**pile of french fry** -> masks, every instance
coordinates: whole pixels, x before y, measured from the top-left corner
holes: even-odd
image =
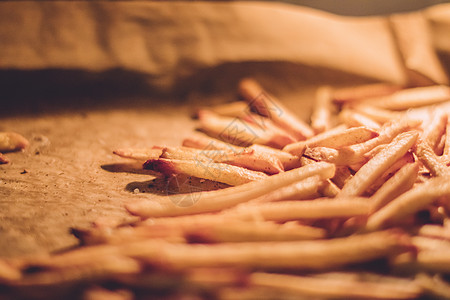
[[[197,110],[199,132],[185,139],[180,147],[166,147],[158,145],[148,149],[120,149],[113,152],[118,156],[143,162],[144,168],[159,172],[167,181],[177,178],[176,183],[191,186],[193,192],[171,191],[165,198],[131,201],[125,205],[130,213],[140,217],[139,221],[129,224],[97,222],[90,228],[73,230],[84,246],[63,253],[0,261],[1,292],[24,298],[59,298],[71,295],[76,298],[95,299],[204,299],[423,299],[427,298],[450,299],[450,285],[447,277],[450,273],[450,154],[450,87],[442,86],[405,88],[386,84],[377,84],[348,88],[320,87],[317,91],[310,123],[303,122],[252,79],[243,79],[239,86],[240,101]],[[213,190],[203,191],[195,188],[207,181],[218,183]]]

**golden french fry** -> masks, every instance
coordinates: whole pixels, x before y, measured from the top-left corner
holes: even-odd
[[[315,175],[302,180],[283,187],[273,191],[263,196],[250,201],[251,203],[255,203],[270,202],[284,200],[297,200],[310,199],[314,196],[317,196],[318,191],[324,183],[322,178],[318,175]]]
[[[268,176],[264,173],[250,170],[241,167],[220,163],[215,163],[210,161],[166,159],[160,158],[160,159],[147,161],[144,165],[144,169],[150,169],[161,173],[168,177],[174,174],[186,174],[200,178],[207,179],[232,185],[239,185],[253,181],[259,180]]]
[[[417,178],[419,169],[419,163],[408,163],[399,170],[394,176],[389,179],[372,195],[370,199],[372,213],[378,210],[384,206],[392,200],[408,190],[413,186]]]
[[[435,86],[419,87],[400,90],[390,95],[381,97],[375,97],[370,99],[366,99],[366,101],[371,103],[372,105],[386,109],[397,110],[405,110],[416,107],[427,106],[450,100],[450,87],[442,85],[437,85]]]
[[[264,220],[282,222],[301,219],[314,219],[335,218],[350,217],[364,215],[368,215],[370,207],[365,198],[350,197],[345,199],[329,199],[325,198],[321,199],[298,201],[286,201],[262,203],[255,204],[251,203],[243,204],[222,213],[231,217],[244,220],[252,220],[256,217]]]
[[[370,84],[355,86],[334,89],[333,94],[334,101],[340,104],[356,101],[363,101],[367,98],[372,97],[377,97],[389,95],[393,93],[402,89],[403,86],[384,83],[374,83]]]
[[[0,152],[8,152],[20,150],[26,148],[29,144],[28,140],[21,135],[17,133],[13,132],[0,132]]]
[[[349,179],[353,176],[351,171],[350,170],[347,166],[336,166],[336,170],[335,175],[331,180],[334,184],[335,183],[338,188],[341,189]]]
[[[244,119],[220,116],[210,111],[203,110],[199,112],[200,129],[209,135],[238,146],[249,146],[252,144],[259,144],[266,145],[277,148],[282,148],[286,145],[295,141],[291,136],[281,131],[275,131],[273,126],[269,128],[265,128],[257,123],[251,123]],[[270,121],[268,118],[266,122]]]
[[[333,109],[331,99],[332,101],[332,95],[333,93],[331,87],[327,86],[322,86],[317,89],[314,103],[313,110],[311,117],[311,127],[316,133],[320,133],[325,131],[331,128],[331,117]]]
[[[225,103],[212,106],[204,107],[202,107],[196,110],[194,114],[195,117],[198,117],[198,113],[202,110],[206,109],[211,111],[217,114],[222,116],[235,117],[242,117],[251,112],[247,103],[243,101],[235,101],[233,102]]]
[[[332,198],[336,197],[339,193],[340,192],[340,188],[332,181],[329,179],[327,179],[319,188],[318,192],[323,196],[325,197]]]
[[[369,117],[355,111],[347,108],[342,110],[339,114],[339,120],[344,124],[345,124],[350,127],[356,127],[363,126],[372,130],[377,131],[380,129],[380,124],[374,120]]]
[[[376,276],[372,281],[364,280],[364,275],[357,279],[358,274],[337,273],[327,277],[328,273],[321,276],[305,276],[281,274],[256,272],[250,275],[249,284],[252,286],[275,289],[282,295],[285,293],[292,295],[310,298],[331,299],[412,299],[422,295],[422,289],[415,281],[392,277],[381,277]]]
[[[410,251],[414,249],[407,235],[396,230],[392,230],[325,240],[278,242],[227,243],[215,244],[173,244],[156,241],[143,243],[135,245],[124,245],[120,253],[126,253],[130,257],[153,264],[162,263],[174,269],[186,269],[196,267],[232,267],[265,269],[270,270],[274,269],[307,270],[327,270],[351,264],[370,261],[375,259],[389,257],[401,253]]]
[[[223,150],[228,151],[230,150],[236,153],[240,152],[245,151],[243,147],[239,147],[216,139],[211,138],[203,134],[194,134],[189,137],[183,140],[183,147],[189,147],[198,149],[209,150]],[[289,153],[263,145],[254,144],[247,148],[254,150],[253,151],[258,155],[263,156],[267,154],[278,158],[282,164],[285,170],[289,170],[300,166],[300,162],[298,157],[294,156]]]
[[[134,159],[140,161],[145,161],[151,159],[158,159],[162,153],[164,149],[157,147],[159,148],[143,149],[118,149],[113,151],[113,153],[121,157]]]
[[[420,236],[413,236],[411,239],[412,242],[416,247],[419,251],[427,251],[429,250],[438,251],[441,249],[450,249],[450,241],[448,240],[444,240],[439,238],[435,238],[424,236],[418,235]]]
[[[417,284],[423,288],[430,297],[437,299],[450,299],[450,284],[444,280],[442,278],[440,275],[431,275],[424,273],[420,273],[415,276],[415,280]]]
[[[393,111],[377,107],[372,105],[366,104],[355,104],[357,105],[352,105],[351,108],[352,109],[361,114],[366,116],[375,121],[382,124],[394,120],[402,118],[406,115],[405,114],[404,112]]]
[[[438,250],[432,250],[420,251],[417,255],[414,265],[420,270],[442,273],[448,273],[450,269],[450,248],[442,248]]]
[[[430,178],[427,182],[416,186],[410,190],[400,195],[382,208],[370,216],[366,226],[368,230],[375,230],[386,227],[387,224],[396,224],[431,204],[435,200],[440,197],[446,196],[450,196],[450,177],[446,176]]]
[[[347,129],[340,126],[334,129],[315,136],[305,141],[295,142],[297,143],[290,144],[283,148],[283,151],[286,151],[294,155],[301,156],[304,152],[306,148],[323,147],[338,149],[343,147],[361,143],[378,136],[378,133],[364,127],[354,127]]]
[[[165,147],[160,157],[168,159],[193,160],[203,163],[212,161],[218,163],[225,163],[236,166],[245,168],[256,171],[264,172],[268,174],[276,174],[284,171],[283,166],[278,158],[267,153],[263,152],[257,152],[252,148],[243,148],[240,152],[236,152],[229,150],[202,150],[184,147],[179,148],[171,147]]]
[[[359,170],[343,187],[339,196],[358,196],[363,194],[371,184],[375,182],[379,176],[381,176],[390,166],[404,155],[412,146],[415,142],[418,136],[418,132],[411,131],[399,135],[384,149],[363,166]]]
[[[304,122],[293,114],[276,99],[265,91],[263,89],[254,79],[243,79],[239,85],[239,93],[249,104],[249,106],[263,116],[270,118],[278,126],[294,136],[298,140],[302,140],[314,135],[313,130]]]
[[[445,133],[445,139],[444,143],[443,156],[450,156],[450,122],[447,122]]]
[[[409,130],[413,129],[421,124],[421,121],[408,119],[409,118],[404,118],[392,121],[385,124],[381,128],[378,136],[374,138],[370,139],[365,142],[358,144],[352,145],[342,149],[350,153],[348,155],[352,154],[357,157],[364,157],[364,153],[365,154],[380,145],[389,143],[399,134]],[[365,159],[360,159],[361,163]]]
[[[260,180],[242,185],[221,190],[206,192],[194,193],[190,195],[175,195],[167,198],[164,202],[148,201],[140,201],[127,204],[126,207],[131,213],[143,217],[158,217],[184,215],[218,211],[227,208],[252,200],[274,190],[315,175],[320,175],[322,179],[327,179],[333,176],[335,171],[335,166],[324,162],[320,162],[274,175]],[[185,200],[193,205],[187,207]]]
[[[447,123],[448,118],[446,113],[443,113],[439,111],[436,111],[430,123],[425,127],[423,132],[420,138],[425,142],[433,149],[434,153],[438,154],[438,146],[441,140],[441,137],[445,134]]]
[[[427,224],[422,226],[421,226],[417,233],[418,235],[432,237],[442,239],[450,240],[450,225],[446,224],[442,225],[444,226],[438,225]]]
[[[414,152],[418,158],[423,164],[430,172],[434,176],[443,176],[450,175],[450,170],[445,163],[440,160],[431,147],[426,141],[419,140],[416,144],[414,148]]]
[[[324,229],[315,227],[289,223],[285,224],[280,224],[269,222],[247,222],[235,220],[229,220],[226,226],[220,223],[209,226],[192,226],[186,231],[187,241],[214,243],[225,242],[225,243],[234,242],[251,242],[274,241],[286,241],[307,240],[322,239],[326,237],[326,232]]]

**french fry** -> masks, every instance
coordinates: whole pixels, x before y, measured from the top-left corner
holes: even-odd
[[[450,156],[450,122],[447,122],[445,134],[445,139],[444,143],[443,156]]]
[[[350,155],[351,154],[357,157],[361,157],[368,152],[376,147],[380,145],[389,143],[399,134],[409,130],[413,129],[421,124],[421,121],[408,119],[409,118],[403,118],[401,119],[392,121],[385,124],[381,128],[378,136],[365,142],[359,144],[355,144],[342,149],[350,153],[346,155]],[[364,161],[364,159],[360,159],[360,161]]]
[[[21,150],[25,148],[29,145],[29,141],[21,135],[17,133],[13,132],[0,132],[0,152],[9,152],[14,151]]]
[[[189,147],[198,149],[209,150],[223,150],[227,151],[230,150],[236,153],[240,152],[245,151],[243,147],[239,147],[216,139],[214,139],[202,134],[195,134],[183,140],[183,147]],[[251,148],[257,155],[269,155],[274,156],[278,158],[282,164],[285,170],[289,170],[300,166],[299,158],[281,150],[257,144],[254,144],[247,148]]]
[[[403,118],[405,116],[405,112],[393,111],[381,108],[368,104],[363,103],[365,104],[361,104],[351,105],[351,109],[366,116],[375,121],[382,124],[394,120]]]
[[[314,196],[317,196],[318,191],[320,187],[324,184],[323,180],[319,175],[315,175],[302,180],[283,187],[273,191],[263,196],[256,199],[249,201],[252,203],[272,202],[276,201],[285,200],[297,200],[310,199]]]
[[[145,161],[151,159],[158,159],[164,150],[162,148],[140,149],[134,149],[128,148],[130,149],[118,149],[113,151],[113,153],[121,157],[126,158],[134,159],[140,161]]]
[[[382,208],[370,216],[366,226],[368,230],[376,230],[384,227],[388,224],[397,224],[407,217],[412,215],[420,210],[425,208],[435,200],[441,197],[450,195],[450,178],[446,176],[430,178],[427,182],[416,186],[410,190],[402,194],[387,204]]]
[[[412,299],[422,295],[422,289],[415,281],[391,277],[380,277],[376,276],[372,281],[356,278],[351,278],[359,275],[353,274],[338,273],[334,276],[305,276],[281,274],[256,272],[250,275],[249,284],[252,286],[275,289],[281,294],[285,293],[302,297],[326,299]]]
[[[11,281],[15,281],[19,280],[22,276],[20,270],[15,267],[4,260],[0,260],[0,283]]]
[[[235,102],[231,102],[205,107],[201,107],[195,111],[194,116],[197,117],[200,111],[207,109],[217,114],[222,116],[235,117],[242,117],[251,112],[247,103],[243,101],[233,101]]]
[[[415,265],[417,269],[431,272],[444,273],[448,273],[450,269],[450,248],[442,248],[436,251],[432,250],[424,251],[420,251],[417,255],[416,259],[413,264]]]
[[[200,178],[212,180],[234,186],[262,179],[268,176],[264,173],[250,170],[244,168],[222,163],[217,163],[205,161],[181,160],[160,158],[156,160],[150,160],[145,163],[143,168],[153,170],[159,172],[168,177],[174,174],[186,174]]]
[[[335,176],[330,180],[334,183],[335,183],[338,188],[341,189],[349,179],[353,176],[350,170],[347,166],[337,166],[336,169]]]
[[[367,98],[384,96],[393,94],[393,93],[402,89],[403,86],[384,83],[374,83],[370,84],[341,88],[334,89],[333,94],[333,98],[334,102],[341,104],[356,101],[362,101]]]
[[[174,244],[159,242],[148,243],[134,246],[130,245],[124,246],[122,253],[126,253],[131,257],[152,264],[164,264],[176,270],[181,270],[196,267],[230,267],[253,268],[272,270],[288,269],[293,270],[327,270],[351,264],[370,261],[379,258],[386,258],[401,253],[410,251],[414,249],[407,235],[395,230],[391,230],[347,237],[324,240],[281,242],[235,243],[207,244]]]
[[[287,201],[273,202],[253,204],[254,203],[243,204],[224,212],[225,216],[228,214],[234,218],[245,220],[252,220],[257,216],[264,220],[282,222],[294,220],[305,219],[343,218],[364,215],[368,215],[370,206],[365,198],[350,197],[345,199],[321,199],[298,201]]]
[[[374,212],[378,210],[384,206],[392,200],[408,190],[413,186],[416,180],[418,175],[419,167],[418,163],[409,163],[402,167],[394,176],[389,179],[372,195],[370,199],[371,205],[371,211]]]
[[[363,126],[372,130],[377,131],[380,129],[380,124],[372,119],[366,116],[351,109],[346,108],[342,110],[339,114],[339,120],[344,124],[345,124],[350,127],[358,127]]]
[[[202,150],[184,147],[179,148],[171,147],[165,147],[162,152],[160,158],[172,159],[191,160],[202,162],[208,162],[212,161],[218,163],[225,163],[236,166],[245,168],[256,171],[264,172],[268,174],[276,174],[284,171],[283,166],[278,158],[261,151],[257,152],[252,148],[243,148],[240,152],[236,152],[224,150]]]
[[[302,180],[310,176],[319,175],[324,179],[328,179],[334,175],[335,167],[331,164],[322,162],[309,165],[289,171],[281,173],[253,182],[238,186],[216,191],[204,192],[199,194],[195,193],[189,197],[198,197],[198,201],[194,205],[187,207],[181,207],[181,202],[185,201],[185,196],[181,195],[173,196],[163,202],[147,201],[132,202],[126,205],[126,208],[133,214],[143,217],[155,217],[172,216],[193,214],[218,211],[227,208],[252,200],[274,190]]]
[[[313,130],[304,122],[298,118],[287,109],[277,100],[266,92],[263,89],[254,79],[243,79],[239,85],[239,94],[249,103],[250,107],[256,111],[261,115],[270,118],[278,126],[294,136],[298,140],[302,140],[310,137],[314,135]]]
[[[336,197],[339,193],[340,192],[340,188],[332,181],[329,179],[327,179],[319,188],[319,190],[318,190],[321,195],[325,197],[332,198]]]
[[[438,225],[427,224],[422,226],[421,226],[417,233],[418,235],[431,237],[448,240],[450,241],[450,226],[447,224],[442,225],[444,226]]]
[[[198,133],[193,133],[188,137],[183,140],[182,145],[184,147],[206,150],[220,150],[240,152],[244,148],[238,146],[227,143],[217,139],[212,138],[204,134]]]
[[[433,149],[434,153],[438,155],[438,146],[441,140],[441,137],[445,134],[447,123],[448,118],[446,113],[444,113],[437,111],[432,120],[425,128],[420,138],[425,142]]]
[[[437,251],[441,249],[450,249],[450,241],[437,238],[428,237],[419,235],[420,236],[413,236],[411,239],[412,243],[416,246],[419,251],[426,251],[430,250]]]
[[[289,135],[285,134],[281,131],[274,131],[273,128],[264,128],[257,124],[248,122],[245,119],[220,116],[210,111],[203,110],[199,112],[200,129],[213,137],[218,138],[222,140],[238,146],[250,146],[252,143],[266,145],[276,148],[282,148],[286,145],[295,141]]]
[[[400,90],[390,95],[381,97],[376,97],[365,100],[371,103],[372,105],[386,109],[395,110],[405,110],[416,107],[427,106],[450,100],[450,87],[442,85],[434,85],[436,86],[419,87]]]
[[[425,290],[427,294],[434,298],[439,299],[450,299],[450,287],[449,283],[443,280],[440,275],[435,275],[431,276],[431,275],[424,273],[420,273],[415,276],[415,282]]]
[[[418,158],[423,164],[430,172],[434,176],[443,176],[450,175],[450,170],[438,157],[435,153],[430,145],[426,142],[419,140],[416,144],[414,148],[414,152]]]
[[[325,131],[331,128],[332,124],[331,123],[331,117],[333,109],[331,99],[332,101],[332,91],[331,87],[327,86],[322,86],[317,89],[314,103],[313,110],[311,117],[311,127],[316,133],[320,133]]]
[[[415,142],[418,136],[418,133],[413,131],[401,134],[397,137],[384,149],[364,165],[343,187],[339,196],[358,196],[363,194],[371,184],[375,182],[377,178],[383,174],[391,165],[404,155],[412,146]]]
[[[343,127],[339,127],[334,130],[330,130],[324,133],[315,136],[305,141],[302,141],[287,145],[283,150],[288,152],[294,155],[301,156],[306,148],[323,147],[338,149],[343,147],[361,143],[376,137],[379,135],[375,132],[364,127],[354,127],[347,129],[341,128]]]
[[[251,242],[274,241],[286,241],[309,240],[322,239],[326,237],[326,232],[324,229],[315,227],[302,225],[291,222],[284,224],[280,224],[269,222],[247,222],[232,220],[225,226],[222,224],[215,224],[211,226],[192,226],[187,230],[186,237],[188,241],[205,242],[209,243]]]

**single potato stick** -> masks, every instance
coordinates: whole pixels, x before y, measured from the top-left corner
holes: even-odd
[[[21,150],[27,147],[29,144],[28,140],[21,135],[17,133],[13,132],[0,132],[0,152],[10,152],[14,151]]]
[[[217,163],[205,161],[196,161],[169,159],[160,158],[160,159],[147,161],[144,165],[144,169],[150,169],[159,172],[168,177],[174,174],[186,174],[200,178],[207,179],[231,185],[239,185],[253,181],[257,181],[268,176],[264,173],[250,170],[244,168],[222,163]]]
[[[281,274],[256,272],[250,275],[249,284],[252,286],[276,289],[280,293],[291,293],[294,295],[316,299],[316,297],[320,299],[412,299],[422,295],[422,289],[415,281],[391,277],[387,277],[387,281],[377,277],[378,281],[358,280],[349,280],[347,274],[342,274],[338,277],[304,276]]]
[[[325,197],[332,198],[336,197],[340,192],[340,188],[329,179],[327,179],[319,188],[319,190],[318,190],[321,195]]]
[[[257,152],[250,148],[243,148],[240,152],[236,152],[228,150],[202,150],[184,147],[177,148],[173,147],[165,147],[162,152],[160,158],[187,160],[192,160],[200,162],[205,162],[212,161],[218,163],[225,163],[236,166],[245,168],[256,171],[264,172],[268,174],[276,174],[284,171],[283,166],[278,158],[263,152]]]
[[[250,201],[249,202],[254,203],[271,202],[285,200],[297,200],[310,199],[314,196],[317,196],[318,190],[324,183],[323,179],[319,175],[315,175],[275,190],[263,196]]]
[[[434,151],[438,156],[438,146],[441,140],[441,137],[445,134],[447,123],[448,118],[446,113],[443,113],[439,111],[436,111],[430,123],[425,127],[423,132],[420,138],[429,145]]]
[[[444,143],[443,156],[450,156],[450,122],[447,122],[445,133],[445,139]]]
[[[450,196],[450,176],[443,176],[429,179],[429,180],[422,184],[418,185],[406,192],[396,198],[379,210],[370,216],[367,222],[366,228],[369,230],[377,230],[383,228],[388,224],[396,224],[431,204],[432,202],[440,197],[446,196]]]
[[[247,103],[243,101],[232,101],[234,102],[225,103],[212,106],[205,107],[201,107],[195,111],[194,116],[194,117],[198,117],[199,112],[202,110],[206,109],[211,111],[217,114],[222,116],[235,117],[242,117],[249,113],[250,113],[250,109]]]
[[[189,195],[189,201],[194,198],[196,201],[194,205],[186,207],[180,207],[181,203],[186,200],[186,195],[175,195],[163,202],[149,201],[132,202],[126,205],[126,208],[133,214],[143,217],[158,217],[184,215],[218,211],[227,208],[246,202],[266,194],[274,190],[315,175],[320,175],[322,179],[327,179],[333,177],[336,167],[332,164],[320,162],[274,175],[257,181],[248,183],[243,185],[215,191],[196,193]]]
[[[145,161],[151,159],[158,159],[162,153],[164,149],[157,147],[159,148],[141,149],[134,149],[130,148],[124,149],[118,149],[113,151],[113,154],[115,154],[121,157],[134,159],[140,161]]]
[[[154,265],[163,264],[176,270],[181,270],[196,267],[229,267],[252,268],[271,270],[289,269],[294,270],[327,270],[352,264],[371,261],[375,259],[389,257],[401,253],[410,251],[414,249],[407,235],[396,230],[390,230],[366,234],[356,235],[348,237],[323,240],[280,242],[225,243],[217,244],[174,244],[159,242],[150,243],[139,245],[124,245],[121,251],[131,257]]]
[[[353,175],[348,166],[336,166],[336,170],[335,175],[331,180],[334,184],[335,183],[338,188],[341,189],[345,184]]]
[[[326,237],[326,232],[324,229],[315,227],[289,223],[287,224],[280,224],[269,222],[246,222],[233,220],[224,226],[223,224],[217,224],[210,226],[193,226],[186,231],[186,238],[188,241],[212,243],[248,242],[279,241],[313,240],[318,239],[322,239]]]
[[[249,146],[252,144],[261,144],[276,148],[282,148],[286,145],[293,142],[293,139],[289,136],[283,133],[263,128],[256,124],[250,123],[244,119],[220,116],[210,111],[204,110],[199,112],[200,129],[209,135],[238,146]]]
[[[346,155],[352,154],[357,157],[362,157],[368,152],[380,145],[389,143],[399,134],[409,130],[413,129],[421,124],[421,121],[408,119],[409,118],[403,118],[401,119],[392,121],[387,123],[383,125],[377,137],[370,139],[365,142],[359,144],[355,144],[342,149],[342,150],[346,152],[350,152]],[[364,162],[364,159],[359,160]]]
[[[419,87],[400,90],[390,95],[382,97],[376,97],[364,100],[377,107],[393,110],[405,110],[416,107],[427,106],[450,100],[450,87],[442,85],[437,85],[435,86]]]
[[[270,118],[278,126],[294,136],[298,140],[302,140],[310,137],[314,135],[313,130],[308,125],[293,114],[276,99],[263,90],[263,89],[254,79],[242,79],[239,85],[239,93],[249,104],[249,106],[261,115]]]
[[[404,166],[389,179],[370,197],[371,207],[371,211],[374,212],[378,210],[384,206],[392,200],[408,190],[413,186],[418,176],[419,168],[419,163],[409,163]]]
[[[339,119],[342,123],[347,125],[349,127],[358,127],[363,126],[367,128],[375,131],[379,131],[380,129],[380,124],[369,117],[355,111],[347,108],[342,110],[339,114]]]
[[[283,150],[288,152],[294,155],[301,156],[303,153],[305,148],[324,147],[338,149],[343,147],[361,143],[376,137],[378,136],[378,133],[367,128],[363,127],[354,127],[342,130],[340,126],[337,130],[330,130],[319,135],[317,135],[305,141],[302,141],[287,145]]]
[[[415,278],[416,283],[424,289],[427,293],[429,295],[436,299],[446,300],[450,299],[450,284],[442,279],[440,275],[434,275],[432,276],[428,274],[424,273],[418,273]]]
[[[241,147],[227,143],[217,139],[212,138],[202,133],[192,133],[191,135],[183,140],[182,145],[184,147],[206,150],[223,150],[227,151],[229,150],[233,151],[238,152],[242,151],[243,147]]]
[[[380,176],[394,163],[403,156],[405,155],[415,142],[418,136],[417,132],[412,131],[400,134],[384,149],[364,165],[358,171],[343,187],[338,197],[353,196],[359,196],[363,194],[371,184],[375,182],[379,176]]]
[[[450,226],[448,225],[440,226],[442,225],[435,225],[428,224],[421,226],[417,233],[418,235],[431,237],[448,240],[450,241]]]
[[[366,104],[357,104],[355,105],[351,105],[351,109],[355,110],[355,111],[364,115],[377,122],[382,124],[394,120],[402,118],[405,116],[405,112],[393,111],[377,107],[372,105]]]
[[[183,147],[189,147],[198,149],[209,150],[229,150],[233,151],[237,153],[244,151],[244,148],[240,147],[215,139],[209,137],[203,134],[194,134],[189,137],[183,140]],[[274,156],[278,158],[282,164],[285,170],[290,170],[296,168],[300,166],[300,160],[298,157],[286,152],[266,146],[254,144],[247,148],[251,148],[257,155],[266,155]]]
[[[264,220],[282,222],[294,220],[305,219],[341,218],[365,215],[369,214],[370,205],[365,198],[351,197],[344,199],[329,199],[325,198],[321,199],[298,201],[284,201],[264,203],[245,203],[222,213],[227,214],[235,218],[245,220],[252,220],[256,216]]]
[[[434,176],[443,176],[450,175],[450,170],[445,163],[443,163],[435,153],[431,146],[426,142],[420,139],[416,144],[413,149],[418,158],[423,164],[430,172]]]
[[[450,269],[450,249],[442,248],[434,252],[433,250],[421,251],[417,254],[416,260],[414,263],[419,270],[430,271],[428,272],[448,273]]]
[[[377,97],[390,95],[397,91],[401,90],[403,86],[384,83],[374,83],[370,84],[355,86],[334,89],[333,94],[333,98],[334,102],[341,104],[356,101],[362,101],[367,98],[372,97]]]
[[[423,236],[418,235],[420,236],[413,236],[411,239],[412,243],[416,246],[419,251],[425,251],[432,250],[434,251],[442,249],[450,249],[450,241],[448,240],[444,240],[439,238],[435,238]]]
[[[317,89],[311,117],[311,127],[316,133],[320,133],[325,131],[331,128],[331,117],[333,109],[332,104],[332,95],[333,93],[331,87],[327,86],[322,86]]]

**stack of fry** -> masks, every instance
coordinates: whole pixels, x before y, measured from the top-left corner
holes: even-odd
[[[95,299],[174,299],[189,297],[196,299],[414,299],[426,297],[450,300],[450,285],[447,277],[450,273],[450,167],[450,87],[442,86],[405,88],[386,84],[379,84],[337,89],[323,86],[318,89],[310,124],[302,121],[252,79],[243,79],[238,87],[242,101],[198,110],[199,133],[185,139],[180,147],[155,146],[149,149],[122,149],[114,151],[118,156],[143,162],[144,168],[159,172],[168,181],[178,177],[185,184],[192,185],[191,193],[171,192],[162,200],[130,201],[125,207],[141,219],[133,224],[96,224],[91,228],[73,229],[83,246],[74,250],[52,255],[0,261],[0,282],[5,295],[26,298],[59,298],[71,295],[76,298]],[[196,191],[193,178],[220,183],[211,191]]]

